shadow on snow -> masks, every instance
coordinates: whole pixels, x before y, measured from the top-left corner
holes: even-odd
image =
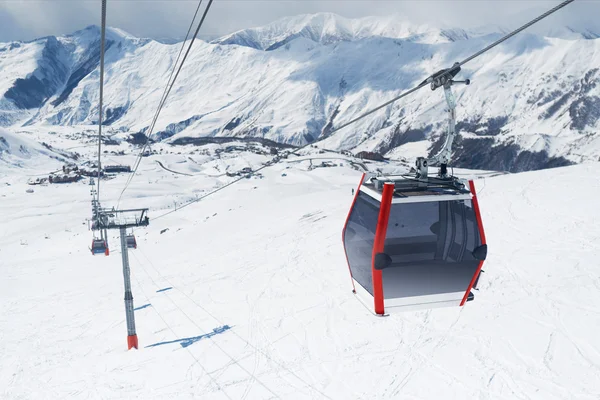
[[[200,340],[214,336],[222,333],[232,328],[228,325],[225,325],[217,328],[213,328],[213,332],[193,337],[178,339],[170,341],[159,342],[151,345],[145,346],[146,348],[169,344],[178,343],[184,348],[189,346]]]

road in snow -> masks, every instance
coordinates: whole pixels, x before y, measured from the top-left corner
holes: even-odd
[[[265,178],[243,180],[224,191],[162,218],[155,218],[173,207],[173,200],[194,196],[226,182],[228,178],[172,175],[145,159],[121,206],[150,206],[150,227],[136,231],[138,248],[130,251],[133,291],[140,350],[127,351],[121,261],[115,232],[110,234],[111,256],[90,255],[91,235],[84,220],[91,214],[88,184],[34,186],[35,193],[26,193],[25,175],[3,165],[3,176],[9,176],[0,189],[0,399],[188,399],[562,399],[600,399],[600,229],[596,198],[600,193],[595,164],[476,180],[490,251],[475,299],[463,308],[438,309],[376,318],[354,298],[341,242],[341,231],[360,173],[344,167],[305,170],[308,164],[279,164],[263,171]],[[103,183],[104,206],[113,205],[127,177],[123,175]],[[241,167],[248,163],[240,158],[234,159]]]

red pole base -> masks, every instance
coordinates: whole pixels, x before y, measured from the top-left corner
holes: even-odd
[[[132,335],[127,337],[128,349],[129,350],[132,348],[138,349],[138,340],[137,335]]]

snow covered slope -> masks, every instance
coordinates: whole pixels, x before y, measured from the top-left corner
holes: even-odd
[[[136,231],[139,249],[129,251],[140,349],[127,352],[120,253],[114,233],[110,238],[111,256],[92,256],[88,249],[91,238],[84,219],[90,213],[90,198],[87,184],[37,186],[34,193],[25,193],[25,180],[15,174],[11,187],[1,187],[0,238],[0,397],[4,399],[56,398],[91,399],[119,398],[136,399],[466,399],[598,399],[600,392],[600,274],[597,267],[600,242],[597,200],[600,190],[596,163],[476,180],[490,251],[475,300],[464,307],[407,313],[377,319],[354,298],[341,242],[341,231],[360,173],[344,166],[311,170],[291,158],[264,171],[264,179],[247,179],[205,200],[162,217],[178,201],[227,182],[228,177],[195,174],[193,169],[209,161],[211,170],[220,165],[253,166],[261,161],[244,153],[220,162],[202,155],[203,148],[187,147],[178,154],[149,157],[141,165],[122,206],[150,206],[150,227]],[[104,204],[113,206],[127,177],[122,175],[103,183]],[[155,160],[171,169],[193,174],[189,176],[166,172]],[[131,162],[132,156],[109,156],[116,162]]]
[[[417,26],[391,18],[375,17],[351,20],[327,13],[286,18],[266,26],[237,32],[211,43],[197,41],[157,123],[154,139],[173,141],[183,137],[254,136],[297,145],[325,138],[325,145],[332,149],[373,150],[395,156],[418,148],[422,154],[434,152],[445,125],[445,102],[441,91],[432,92],[427,88],[329,137],[330,129],[414,86],[434,72],[468,56],[498,38],[507,29],[491,27],[469,31]],[[472,79],[471,87],[456,87],[459,103],[457,111],[462,138],[457,143],[455,166],[514,171],[544,168],[600,158],[600,89],[599,85],[600,42],[593,33],[557,28],[546,37],[523,33],[466,65],[460,77]],[[74,125],[93,124],[97,119],[98,90],[99,28],[91,27],[65,37],[48,37],[28,43],[0,44],[0,124],[13,126]],[[105,96],[106,124],[129,134],[147,130],[181,45],[135,38],[117,29],[109,29]]]
[[[0,177],[15,176],[15,169],[25,173],[33,171],[37,172],[47,167],[51,170],[60,169],[61,165],[73,161],[77,159],[77,155],[69,152],[54,148],[50,145],[46,143],[41,144],[33,138],[28,137],[30,134],[23,132],[16,134],[0,127]]]

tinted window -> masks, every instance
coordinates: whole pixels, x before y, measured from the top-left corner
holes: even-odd
[[[392,298],[460,292],[466,290],[479,262],[472,256],[472,251],[481,244],[475,214],[470,200],[451,201],[393,204],[391,209],[384,250],[392,259],[391,266],[383,270],[384,298]]]
[[[360,192],[353,208],[345,231],[344,244],[353,278],[366,290],[373,295],[372,270],[372,253],[379,212],[379,203],[364,193]]]
[[[392,204],[386,237],[385,247],[384,251],[390,255],[394,261],[409,261],[430,260],[434,259],[437,245],[437,236],[431,229],[435,229],[435,225],[439,220],[439,209],[440,207],[438,202],[421,202],[416,203]]]
[[[385,250],[395,261],[406,262],[424,260],[442,260],[453,262],[473,259],[471,252],[480,244],[475,214],[470,200],[392,204],[385,245]]]

